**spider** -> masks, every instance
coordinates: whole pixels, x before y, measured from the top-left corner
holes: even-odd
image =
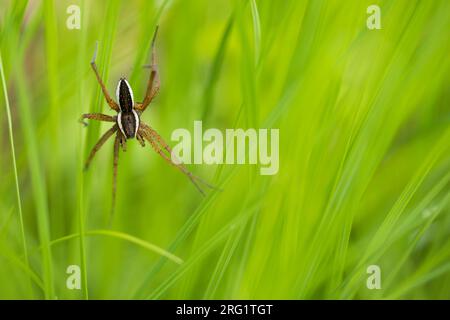
[[[201,183],[209,188],[215,188],[202,179],[194,175],[173,155],[170,147],[153,128],[141,121],[140,117],[152,101],[159,91],[160,83],[157,68],[155,61],[155,44],[158,28],[157,26],[152,39],[151,48],[151,70],[144,99],[141,103],[135,102],[132,89],[128,82],[125,78],[120,78],[116,90],[116,96],[118,103],[112,99],[101,78],[95,62],[98,48],[97,42],[93,57],[90,63],[107,103],[111,109],[117,112],[117,115],[113,116],[100,113],[92,113],[82,114],[80,121],[85,125],[87,125],[82,119],[86,119],[110,122],[115,123],[112,127],[102,135],[91,151],[85,163],[85,170],[87,170],[94,156],[109,138],[115,134],[113,169],[112,196],[112,204],[111,211],[114,211],[114,207],[116,195],[116,187],[119,151],[120,147],[126,152],[126,143],[128,139],[136,138],[143,147],[145,146],[145,140],[147,140],[155,151],[166,161],[177,168],[188,177],[202,195],[206,195],[198,183]]]

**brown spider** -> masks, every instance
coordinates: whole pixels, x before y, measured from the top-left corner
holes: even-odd
[[[156,27],[151,46],[151,69],[145,97],[142,103],[134,102],[133,92],[128,82],[125,78],[121,78],[118,83],[116,90],[117,103],[111,98],[100,76],[95,62],[96,58],[98,44],[97,43],[91,63],[92,68],[101,87],[103,93],[110,108],[119,113],[115,116],[98,113],[93,113],[83,114],[80,120],[84,125],[83,119],[87,119],[111,122],[115,123],[110,129],[103,134],[91,151],[85,164],[85,171],[96,153],[111,136],[116,133],[114,148],[113,175],[112,200],[112,212],[114,209],[116,191],[117,169],[118,165],[119,145],[126,152],[126,143],[127,139],[136,138],[143,147],[146,145],[144,139],[148,141],[156,152],[168,162],[178,168],[187,176],[200,192],[203,196],[205,194],[198,183],[202,183],[209,188],[214,188],[205,181],[189,172],[182,163],[175,158],[176,162],[172,161],[172,151],[169,146],[154,129],[140,120],[140,116],[145,110],[159,91],[160,82],[155,61],[155,43],[158,27]]]

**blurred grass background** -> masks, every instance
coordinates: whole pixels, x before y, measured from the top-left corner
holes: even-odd
[[[0,0],[2,93],[0,115],[1,144],[0,215],[0,298],[96,299],[109,298],[165,299],[198,298],[371,299],[375,298],[450,299],[450,59],[450,2],[446,0],[415,1],[405,0],[327,0],[238,0],[82,1],[69,0],[49,1]],[[136,141],[129,141],[127,153],[120,153],[117,206],[113,224],[108,225],[111,196],[112,139],[99,152],[86,174],[81,169],[90,148],[111,124],[92,122],[86,129],[77,122],[82,113],[101,112],[111,114],[89,65],[97,39],[100,43],[97,65],[112,95],[119,77],[127,76],[139,101],[143,95],[147,79],[150,40],[156,24],[160,24],[157,51],[162,90],[142,118],[168,140],[174,128],[192,128],[194,120],[203,119],[203,128],[280,128],[280,170],[276,176],[260,176],[256,165],[222,166],[192,165],[189,169],[224,189],[203,198],[182,174],[168,165],[148,147],[143,150]],[[66,289],[67,266],[75,264],[82,269],[82,290]],[[68,30],[66,8],[73,3],[81,7],[81,30]],[[372,4],[380,5],[382,30],[366,29],[367,9]],[[367,290],[368,265],[380,265],[382,290]]]

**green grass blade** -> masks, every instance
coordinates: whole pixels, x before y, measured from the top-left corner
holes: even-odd
[[[90,236],[101,235],[123,240],[129,242],[162,256],[175,263],[180,265],[184,262],[182,259],[167,251],[153,244],[146,241],[125,233],[117,231],[109,230],[91,230],[85,232],[85,236]],[[51,241],[50,245],[54,245],[74,238],[79,238],[81,234],[71,234]]]
[[[194,227],[198,224],[201,218],[214,203],[214,202],[219,195],[219,192],[215,192],[208,196],[196,209],[178,232],[176,237],[171,244],[168,249],[169,251],[174,252],[178,247],[189,235],[193,231]],[[138,289],[136,289],[134,294],[134,298],[142,298],[146,294],[145,291],[147,288],[148,282],[150,282],[155,275],[163,266],[166,260],[160,259],[155,265],[148,273],[144,278],[144,280],[141,284]],[[217,187],[222,190],[232,176],[234,172],[231,172]]]
[[[22,261],[18,256],[2,243],[0,241],[0,249],[1,247],[0,254],[2,255],[9,261],[14,265],[25,273],[28,277],[31,280],[45,293],[45,289],[43,281],[39,278],[39,277],[30,267],[26,262]]]
[[[216,246],[222,242],[235,228],[244,225],[247,221],[251,214],[255,212],[255,208],[249,208],[245,213],[239,216],[235,219],[225,226],[218,232],[206,243],[189,259],[177,270],[149,295],[145,298],[151,300],[160,299],[165,292],[178,280],[191,268],[199,261]]]
[[[84,147],[83,143],[82,132],[84,128],[80,125],[78,128],[78,134],[77,155],[79,156],[78,160],[77,189],[78,201],[77,205],[78,221],[78,228],[80,236],[79,239],[79,243],[81,266],[82,286],[85,300],[89,300],[87,261],[86,244],[84,235],[85,233],[85,226],[86,216],[84,198],[84,170],[83,172],[84,164],[83,151]],[[83,29],[78,40],[80,44],[79,48],[77,64],[78,64],[78,72],[77,79],[83,79],[83,72],[87,66],[87,61],[88,59],[86,54],[87,48],[87,39],[88,33]],[[83,97],[85,93],[85,88],[81,83],[85,83],[81,80],[80,83],[78,93],[78,97],[79,114],[86,113],[83,109]],[[81,8],[86,8],[86,4],[84,0],[81,0]],[[88,24],[86,16],[84,23]]]
[[[49,244],[50,238],[49,215],[47,200],[47,190],[45,180],[42,171],[38,148],[37,135],[35,127],[31,117],[31,105],[23,69],[22,64],[18,63],[16,70],[16,80],[19,96],[18,105],[22,123],[22,131],[25,139],[31,176],[33,190],[33,194],[35,201],[39,235],[40,241],[43,248],[42,253],[43,277],[44,281],[45,295],[45,299],[55,299],[54,288],[54,283],[52,259],[52,253]]]
[[[223,33],[218,47],[216,52],[208,78],[206,86],[204,93],[202,112],[202,118],[205,123],[210,116],[213,100],[215,87],[218,80],[225,56],[227,46],[234,22],[234,12],[228,20],[227,24]]]
[[[30,268],[28,256],[27,244],[26,239],[22,208],[20,191],[15,152],[14,141],[13,126],[11,116],[10,106],[9,101],[6,81],[4,71],[2,54],[0,50],[0,72],[2,83],[4,97],[7,117],[9,134],[11,151],[15,183],[16,194],[17,200],[17,206],[19,217],[19,221],[21,238],[25,263],[28,268]]]
[[[260,61],[261,53],[261,26],[260,19],[256,2],[256,0],[251,0],[250,3],[251,3],[251,7],[253,26],[254,39],[254,43],[255,51],[254,49],[255,57],[255,67],[259,65]]]

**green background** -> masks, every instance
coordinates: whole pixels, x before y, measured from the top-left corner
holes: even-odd
[[[0,169],[0,298],[98,299],[113,298],[165,299],[198,298],[373,299],[450,298],[450,49],[450,1],[274,0],[48,1],[0,0],[2,79],[0,119],[1,142]],[[112,173],[112,139],[98,153],[86,174],[81,169],[91,147],[110,124],[91,121],[87,129],[77,122],[82,113],[99,112],[114,114],[107,106],[89,64],[97,38],[100,42],[97,64],[111,94],[121,76],[127,76],[138,100],[142,99],[148,76],[149,45],[156,23],[160,26],[156,49],[161,80],[161,92],[142,117],[168,141],[174,128],[192,128],[194,120],[203,120],[203,128],[280,128],[280,170],[275,176],[260,176],[258,165],[191,165],[188,169],[223,189],[202,197],[185,176],[162,160],[148,145],[144,149],[135,141],[129,141],[127,153],[120,152],[117,203],[113,224],[109,225]],[[68,30],[66,8],[73,3],[81,7],[81,30]],[[368,30],[366,9],[373,3],[381,7],[381,30]],[[67,266],[81,266],[81,290],[66,289]],[[381,290],[369,290],[366,285],[370,264],[381,268]]]

